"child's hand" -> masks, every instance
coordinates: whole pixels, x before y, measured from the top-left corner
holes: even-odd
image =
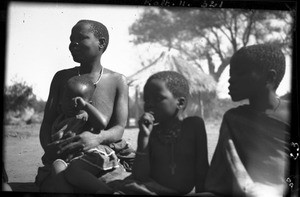
[[[86,105],[86,101],[81,97],[75,97],[74,99],[73,97],[75,108],[76,108],[80,110],[82,110]]]
[[[139,121],[139,124],[140,134],[142,134],[146,136],[150,136],[150,134],[153,128],[154,118],[153,114],[148,112],[145,112],[141,117]]]
[[[76,115],[76,119],[79,119],[84,121],[87,122],[88,118],[88,113],[85,111],[81,110],[79,114]]]

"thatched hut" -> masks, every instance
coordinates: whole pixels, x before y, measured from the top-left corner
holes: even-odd
[[[141,96],[142,94],[143,88],[148,78],[153,74],[157,72],[168,70],[174,71],[178,72],[182,74],[188,79],[190,88],[190,96],[187,108],[186,107],[185,113],[187,116],[196,115],[203,117],[203,103],[208,99],[216,95],[216,82],[211,76],[206,74],[199,68],[196,65],[192,64],[178,55],[173,54],[169,52],[162,52],[160,56],[154,61],[149,65],[136,72],[136,73],[128,77],[128,83],[130,89],[135,91],[135,104],[138,105],[137,110],[138,110],[135,114],[135,118],[139,118],[142,112],[142,106],[143,104]]]

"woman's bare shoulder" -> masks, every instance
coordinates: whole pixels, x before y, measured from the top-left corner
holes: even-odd
[[[122,77],[123,76],[124,78],[124,75],[118,72],[111,70],[107,68],[105,68],[104,73],[110,75],[114,76],[115,77]]]
[[[104,73],[105,75],[109,75],[109,79],[113,80],[122,84],[127,84],[127,78],[122,74],[115,71],[113,71],[109,69],[105,68]]]
[[[76,72],[76,67],[72,67],[74,68],[63,69],[56,72],[53,78],[53,80],[58,80],[60,81],[65,79],[69,77],[67,76],[71,76],[75,74],[73,73]]]
[[[77,71],[76,67],[72,67],[74,68],[69,68],[60,70],[56,72],[56,75],[61,76],[69,75],[71,73],[77,72]]]

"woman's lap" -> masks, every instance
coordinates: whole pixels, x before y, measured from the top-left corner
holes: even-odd
[[[68,183],[64,177],[63,173],[60,173],[54,176],[51,176],[51,166],[46,166],[39,168],[37,177],[36,178],[36,183],[40,190],[40,192],[53,193],[80,193],[80,191],[74,189],[73,190],[71,185],[69,184]],[[124,167],[120,164],[120,167],[110,170],[102,172],[99,176],[99,179],[110,186],[114,186],[112,185],[117,181],[125,179],[125,178],[131,174],[132,173],[126,172],[126,171]]]

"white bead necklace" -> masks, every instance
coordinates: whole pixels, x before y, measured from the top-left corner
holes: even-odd
[[[99,76],[96,82],[95,82],[92,84],[96,87],[99,82],[100,81],[103,74],[104,68],[103,66],[100,72]],[[79,77],[80,75],[80,71],[78,66],[77,68],[77,73]]]

